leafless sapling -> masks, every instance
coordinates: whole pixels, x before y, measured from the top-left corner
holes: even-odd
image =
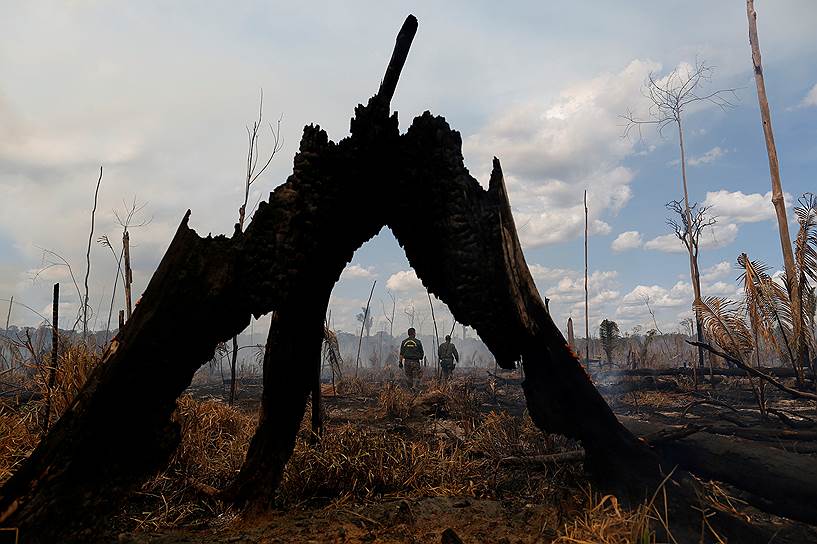
[[[723,110],[733,107],[737,97],[735,88],[728,88],[711,91],[705,89],[711,81],[714,69],[704,61],[696,59],[694,65],[687,64],[679,66],[663,77],[650,73],[641,91],[650,104],[649,115],[643,119],[631,111],[621,116],[626,122],[625,137],[635,128],[640,134],[643,125],[654,125],[662,137],[667,127],[673,126],[677,129],[683,194],[683,212],[687,224],[693,224],[693,211],[690,205],[688,188],[683,124],[684,116],[688,109],[697,105],[711,104]],[[690,265],[690,274],[694,292],[693,308],[701,300],[700,283],[697,277],[697,258],[688,246]],[[702,341],[701,320],[700,315],[696,311],[696,323],[698,330],[699,341]],[[703,366],[703,349],[699,349],[699,366]]]

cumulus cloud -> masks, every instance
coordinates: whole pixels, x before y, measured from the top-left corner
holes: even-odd
[[[691,292],[690,284],[683,281],[679,281],[669,289],[656,285],[648,286],[638,285],[621,299],[623,304],[633,304],[635,303],[644,304],[646,298],[651,305],[658,307],[675,307],[692,302],[686,299]]]
[[[758,222],[776,218],[772,200],[772,195],[771,191],[765,194],[755,193],[746,194],[741,191],[728,191],[723,189],[715,192],[708,192],[702,205],[711,207],[710,213],[722,222],[747,223]],[[787,203],[792,202],[792,196],[785,192],[784,197]]]
[[[701,274],[701,280],[705,282],[711,282],[729,275],[732,270],[732,266],[728,261],[723,261],[719,263],[703,270]]]
[[[645,242],[643,247],[646,249],[670,253],[681,253],[687,251],[681,240],[674,234],[665,234],[653,238]]]
[[[723,149],[717,145],[703,154],[704,155],[689,158],[688,163],[691,166],[696,166],[711,163],[728,153],[728,150]]]
[[[523,244],[529,247],[564,241],[579,236],[583,230],[584,218],[583,191],[587,189],[591,234],[608,234],[611,229],[605,219],[618,213],[632,197],[630,185],[634,172],[622,164],[623,159],[635,152],[635,142],[621,137],[620,113],[632,108],[641,95],[640,88],[647,74],[661,66],[649,61],[634,60],[620,72],[604,74],[566,89],[555,99],[537,99],[516,105],[499,115],[486,126],[465,141],[464,151],[487,171],[487,160],[496,154],[502,160],[511,201]]]
[[[424,288],[420,280],[413,269],[408,270],[399,271],[391,275],[386,282],[387,288],[397,292],[408,292],[412,291],[423,290]]]
[[[376,277],[374,266],[364,267],[358,264],[352,264],[347,266],[341,274],[341,278],[348,279],[356,278],[363,279],[370,279]]]
[[[641,247],[643,242],[641,233],[637,231],[626,231],[619,234],[611,244],[611,249],[616,252],[620,252]]]

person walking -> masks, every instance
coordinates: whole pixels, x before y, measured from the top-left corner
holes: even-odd
[[[419,384],[421,376],[421,361],[424,357],[424,351],[421,341],[417,338],[415,329],[412,327],[407,330],[408,337],[402,341],[400,348],[400,354],[399,367],[404,368],[408,385],[411,390],[415,389]]]
[[[450,378],[456,365],[459,361],[459,355],[455,346],[451,341],[451,335],[445,335],[445,342],[440,345],[438,349],[438,356],[442,373],[443,382],[447,382]]]

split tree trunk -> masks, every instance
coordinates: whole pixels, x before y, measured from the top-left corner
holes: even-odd
[[[519,243],[499,162],[496,158],[487,192],[463,165],[460,135],[441,118],[424,112],[402,136],[389,105],[418,23],[410,15],[402,29],[378,94],[355,110],[350,136],[336,144],[317,126],[306,126],[291,176],[263,202],[245,232],[238,228],[232,237],[201,238],[187,226],[188,212],[127,326],[121,331],[67,412],[0,491],[0,523],[20,527],[26,542],[87,541],[94,528],[105,523],[120,498],[165,465],[179,441],[179,427],[171,418],[178,397],[189,384],[195,371],[213,356],[217,344],[240,332],[255,317],[275,310],[264,360],[264,390],[259,424],[240,475],[224,495],[257,506],[268,506],[291,454],[307,398],[319,368],[323,321],[331,290],[354,251],[386,225],[391,228],[427,289],[448,305],[457,321],[474,328],[495,356],[498,365],[510,370],[521,357],[525,373],[523,387],[532,420],[543,430],[580,440],[586,452],[586,467],[597,482],[625,498],[640,500],[652,493],[672,467],[661,468],[659,456],[624,428],[600,396],[548,313],[534,283]],[[680,487],[668,491],[686,501],[695,500],[690,482],[676,472]],[[425,204],[417,211],[415,204],[419,195]]]

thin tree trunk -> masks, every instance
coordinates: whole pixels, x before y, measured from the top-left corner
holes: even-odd
[[[371,300],[376,283],[376,279],[373,283],[367,302],[364,312],[363,320],[359,337],[359,342],[356,359],[355,372],[355,377],[357,377],[358,373],[360,358],[360,354],[362,343],[362,339],[364,330],[369,313],[369,309]]]
[[[132,272],[130,263],[129,234],[126,228],[123,234],[123,244],[124,266],[124,287],[125,293],[126,315],[127,320],[131,319],[133,310],[132,303],[132,291],[131,287],[132,283]]]
[[[698,342],[704,342],[701,313],[696,307],[701,301],[700,277],[696,251],[697,243],[694,238],[691,210],[689,202],[687,179],[686,174],[685,147],[683,135],[682,122],[680,116],[675,120],[678,130],[683,192],[684,196],[684,211],[686,219],[686,243],[688,251],[690,263],[690,273],[694,296],[693,307],[695,315],[696,327],[696,333]],[[704,350],[698,347],[698,359],[699,367],[704,367]]]
[[[231,405],[234,403],[236,387],[236,371],[238,348],[237,335],[232,337],[232,345],[231,370],[231,378],[229,398],[229,404]]]
[[[14,301],[14,297],[13,294],[10,298],[8,310],[6,323],[5,330],[8,331],[10,324],[10,318]]]
[[[435,372],[439,373],[438,363],[439,364],[438,358],[439,338],[438,330],[436,322],[434,310],[431,298],[429,293],[427,290],[427,294],[431,310],[432,319],[434,327],[436,345],[433,346],[433,354],[432,354],[434,361]]]
[[[768,158],[772,189],[772,201],[776,213],[786,275],[786,286],[790,297],[794,342],[798,360],[797,367],[801,369],[808,358],[807,346],[804,337],[801,304],[799,277],[796,269],[789,230],[784,198],[780,176],[778,159],[772,126],[770,110],[764,80],[757,28],[757,16],[753,0],[747,0],[747,15],[749,27],[749,38],[761,117]],[[802,371],[798,370],[798,382],[802,381]]]
[[[51,361],[51,366],[49,370],[49,375],[46,392],[46,403],[44,411],[42,431],[42,437],[47,434],[49,427],[52,399],[52,393],[55,385],[58,362],[59,340],[58,326],[59,318],[59,283],[55,283],[53,289],[52,318],[52,338]]]
[[[588,283],[588,218],[587,195],[587,190],[584,190],[584,197],[585,226],[584,233],[584,280],[585,302],[585,334],[586,332],[585,359],[586,363],[589,369],[589,345],[590,341],[589,326],[589,306]]]
[[[91,266],[90,256],[93,238],[95,221],[95,214],[97,209],[99,188],[101,184],[103,173],[102,167],[100,167],[99,176],[95,191],[93,206],[91,213],[91,224],[86,255],[86,268],[84,282],[84,292],[82,312],[83,320],[83,342],[86,338],[88,333],[88,316],[89,288],[88,283]]]

